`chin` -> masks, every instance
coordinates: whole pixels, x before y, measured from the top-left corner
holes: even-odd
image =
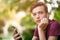
[[[38,23],[39,25],[40,21],[35,21],[37,25]]]

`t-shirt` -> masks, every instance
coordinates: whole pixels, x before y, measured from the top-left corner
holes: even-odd
[[[54,20],[49,20],[49,23],[47,27],[44,31],[46,38],[46,40],[48,40],[49,35],[50,36],[60,36],[60,23]],[[38,35],[38,29],[37,26],[34,32],[34,36],[40,37]],[[60,37],[58,37],[58,38],[59,38]]]

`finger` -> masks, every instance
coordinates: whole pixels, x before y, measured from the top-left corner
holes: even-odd
[[[15,30],[14,28],[13,33],[16,34],[16,29]]]
[[[48,19],[46,18],[44,19],[46,23],[48,23]]]
[[[40,28],[45,29],[47,26],[47,24],[42,24],[42,27]]]
[[[16,28],[14,28],[13,31],[14,35],[18,33]]]
[[[45,24],[48,23],[48,19],[46,18],[44,18],[40,21],[43,21],[41,22]]]
[[[18,40],[22,37],[20,36],[14,39]]]
[[[17,34],[14,35],[14,39],[15,38],[20,36],[18,32]]]
[[[48,23],[48,19],[47,18],[43,18],[41,21],[41,23],[39,25],[42,30],[45,29],[46,29]]]

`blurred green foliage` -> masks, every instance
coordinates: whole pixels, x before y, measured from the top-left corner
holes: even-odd
[[[8,32],[13,32],[13,27],[15,26],[10,25],[8,29]]]
[[[32,3],[37,1],[39,0],[1,0],[10,7],[10,11],[11,10],[14,8],[17,10],[15,11],[25,10],[26,11],[28,7],[30,7]]]
[[[22,35],[24,39],[25,40],[32,40],[33,35],[34,31],[34,29],[26,29],[23,33]]]
[[[32,3],[38,1],[38,0],[25,0],[25,1],[22,0],[22,2],[20,2],[21,0],[1,0],[0,4],[3,4],[5,5],[4,7],[0,7],[4,9],[2,11],[0,10],[0,33],[3,33],[2,27],[4,26],[4,21],[2,20],[1,19],[3,19],[4,16],[6,19],[10,19],[10,17],[12,13],[10,15],[9,12],[11,12],[14,9],[16,12],[19,12],[19,11],[23,10],[23,11],[27,11],[29,7],[29,9]],[[33,37],[33,32],[34,32],[34,29],[33,28],[34,28],[36,23],[34,21],[31,15],[27,13],[27,15],[24,18],[22,18],[20,24],[21,25],[23,26],[26,27],[26,30],[23,32],[22,36],[23,36],[24,40],[32,40],[32,37]],[[5,38],[5,40],[10,40],[8,38],[10,38],[12,36],[11,34],[12,34],[11,32],[12,32],[12,25],[10,25],[10,27],[8,28],[8,30],[10,34],[6,38],[4,37],[4,35],[1,36],[0,34],[0,40],[2,40],[3,39],[4,40],[4,38]],[[58,22],[60,22],[60,6],[57,9],[54,17],[55,20],[57,20]],[[3,5],[0,5],[0,6],[3,6]],[[6,6],[6,7],[5,6]]]
[[[58,21],[59,23],[60,21],[60,6],[59,6],[56,11],[54,17],[54,19]]]
[[[33,19],[31,15],[29,14],[27,15],[23,18],[21,20],[21,24],[20,22],[21,25],[26,27],[27,28],[31,28],[35,27],[35,23],[36,24]]]
[[[25,2],[23,0],[1,0],[0,4],[4,4],[0,6],[3,6],[3,10],[2,11],[0,10],[0,18],[3,18],[3,17],[7,19],[10,19],[11,14],[10,13],[14,9],[17,12],[21,11],[21,10],[27,11],[29,7],[30,7],[32,3],[38,1],[38,0],[25,0]],[[35,24],[32,17],[31,17],[31,15],[28,15],[26,17],[22,18],[21,25],[26,27],[26,28],[30,28],[26,30],[23,34],[25,40],[31,40],[33,34],[33,29],[31,29],[31,27],[33,27]],[[10,25],[10,27],[8,28],[8,30],[10,34],[12,32],[12,25]],[[11,34],[8,35],[6,38],[5,37],[2,37],[0,38],[1,40],[3,39],[4,40],[4,38],[5,38],[5,40],[9,40],[9,39],[7,39],[8,37],[11,36]],[[0,30],[3,29],[1,28]],[[22,1],[21,3],[20,1]],[[2,36],[4,36],[2,35]],[[30,36],[28,37],[28,36]],[[3,6],[4,5],[4,6]],[[2,38],[2,39],[1,38]]]

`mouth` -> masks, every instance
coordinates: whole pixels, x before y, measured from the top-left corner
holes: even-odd
[[[38,23],[40,23],[40,20],[35,21]]]

